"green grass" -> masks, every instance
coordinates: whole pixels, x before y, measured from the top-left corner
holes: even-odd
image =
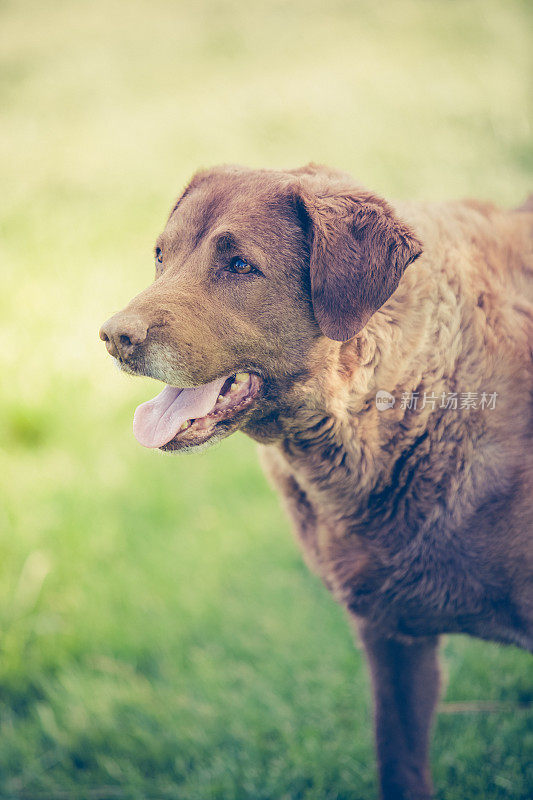
[[[97,338],[98,325],[152,279],[151,247],[173,199],[195,168],[229,160],[259,166],[294,166],[312,159],[345,168],[385,195],[436,198],[471,195],[517,205],[533,186],[531,135],[531,3],[514,0],[346,2],[182,3],[161,0],[1,3],[0,7],[1,157],[0,444],[0,798],[202,800],[369,800],[376,792],[367,676],[342,611],[304,566],[276,498],[260,474],[253,444],[239,434],[205,454],[172,459],[145,451],[131,437],[134,404],[156,392],[156,387],[118,374]],[[432,756],[439,799],[526,799],[533,789],[531,715],[520,706],[533,695],[530,657],[516,650],[454,637],[446,642],[447,702],[490,700],[504,705],[492,713],[440,714]]]

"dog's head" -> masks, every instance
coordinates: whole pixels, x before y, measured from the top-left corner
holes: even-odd
[[[142,445],[170,450],[185,449],[219,439],[240,428],[248,428],[267,415],[273,415],[289,384],[306,373],[309,353],[320,336],[343,342],[355,336],[395,290],[406,266],[421,253],[421,245],[410,229],[397,219],[385,201],[354,185],[347,175],[312,166],[289,172],[223,167],[197,173],[175,204],[155,247],[156,280],[102,326],[100,337],[126,372],[153,377],[168,384],[159,396],[137,409],[133,430]]]

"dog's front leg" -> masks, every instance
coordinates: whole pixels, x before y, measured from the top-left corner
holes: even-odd
[[[381,793],[383,800],[426,800],[433,795],[428,758],[429,740],[433,712],[439,695],[439,671],[437,657],[438,637],[421,638],[410,644],[384,638],[366,625],[360,629],[371,671],[375,708],[375,732]]]

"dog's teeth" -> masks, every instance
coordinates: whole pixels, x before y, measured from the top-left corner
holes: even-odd
[[[219,403],[223,401],[224,400],[224,396],[221,394],[220,394],[217,399],[217,403]]]
[[[230,392],[234,392],[239,390],[239,387],[236,382],[235,382],[231,384],[230,388]]]
[[[180,430],[184,430],[188,428],[191,424],[191,422],[192,421],[188,420],[184,422],[183,422],[180,427]]]
[[[245,372],[237,372],[235,378],[235,382],[243,382],[247,381],[249,377],[249,373]]]

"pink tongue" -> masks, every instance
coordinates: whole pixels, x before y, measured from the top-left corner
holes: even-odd
[[[135,437],[144,447],[157,448],[169,443],[176,435],[185,421],[202,417],[209,413],[214,407],[221,389],[228,376],[225,376],[205,385],[195,388],[187,388],[183,389],[167,385],[160,394],[151,400],[140,405],[135,411],[133,423],[133,432]]]

